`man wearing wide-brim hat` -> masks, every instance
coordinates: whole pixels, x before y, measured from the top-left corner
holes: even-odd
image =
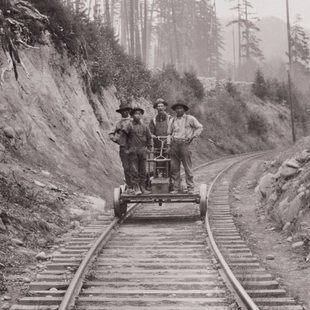
[[[125,181],[129,189],[133,187],[131,179],[131,171],[129,159],[128,148],[129,148],[127,135],[124,130],[127,127],[131,120],[130,113],[132,109],[128,103],[119,105],[121,106],[115,111],[121,114],[122,118],[117,122],[113,130],[109,135],[111,140],[116,143],[120,146],[119,153],[123,168],[124,171]]]
[[[185,114],[189,109],[188,105],[183,100],[179,100],[170,108],[175,111],[176,116],[169,121],[168,132],[168,148],[167,152],[171,154],[171,175],[173,186],[172,193],[176,193],[181,191],[180,185],[181,179],[180,169],[182,164],[184,168],[188,193],[194,193],[194,185],[192,169],[191,151],[190,146],[193,140],[199,136],[203,130],[203,126],[199,122],[194,116]]]
[[[160,98],[155,101],[153,106],[157,111],[157,113],[149,123],[149,128],[152,134],[154,150],[154,154],[155,158],[160,155],[166,156],[166,152],[167,144],[163,137],[167,137],[168,133],[168,127],[169,121],[171,117],[166,111],[168,104],[164,99]],[[165,173],[165,163],[157,162],[155,169],[164,175]]]
[[[166,101],[164,99],[160,98],[155,101],[155,102],[153,106],[157,111],[157,115],[150,121],[149,127],[153,137],[163,136],[167,136],[168,126],[169,121],[171,117],[170,115],[166,113],[166,109],[168,105]]]
[[[129,152],[129,159],[131,167],[131,178],[133,186],[134,193],[138,195],[142,193],[147,194],[150,192],[146,190],[147,173],[146,171],[146,167],[147,153],[151,150],[152,146],[152,137],[149,128],[142,121],[142,117],[144,113],[143,109],[138,107],[134,107],[131,111],[132,120],[125,129],[128,138]]]

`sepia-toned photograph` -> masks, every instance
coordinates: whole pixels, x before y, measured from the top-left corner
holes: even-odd
[[[310,310],[310,0],[0,0],[0,310]]]

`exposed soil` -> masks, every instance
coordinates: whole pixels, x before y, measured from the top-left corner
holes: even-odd
[[[9,309],[10,305],[21,295],[27,295],[29,283],[34,279],[36,273],[44,269],[49,260],[49,254],[53,251],[79,230],[80,226],[89,222],[99,213],[105,210],[105,201],[81,192],[79,188],[67,181],[65,177],[56,173],[52,170],[48,171],[36,166],[27,165],[12,158],[7,157],[5,163],[0,163],[0,309]],[[44,255],[39,258],[35,257],[40,253]]]
[[[276,230],[275,223],[268,219],[263,210],[259,208],[258,198],[254,191],[257,181],[264,170],[264,160],[251,160],[240,168],[234,177],[230,193],[230,201],[235,213],[236,222],[242,234],[247,241],[251,249],[260,259],[264,267],[279,281],[292,297],[301,302],[305,305],[305,309],[310,309],[310,262],[305,260],[304,248],[293,249],[291,242],[284,233]]]

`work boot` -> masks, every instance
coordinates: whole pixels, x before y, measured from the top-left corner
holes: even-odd
[[[141,191],[139,186],[137,185],[135,185],[133,189],[133,190],[136,196],[137,195],[141,195],[142,193],[142,191]]]
[[[150,190],[149,192],[143,185],[140,185],[140,187],[142,194],[150,194]]]

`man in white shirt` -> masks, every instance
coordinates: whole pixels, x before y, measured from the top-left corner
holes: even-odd
[[[171,154],[171,175],[173,186],[172,193],[180,192],[180,187],[181,177],[180,172],[181,164],[182,162],[185,172],[187,188],[188,193],[194,193],[194,185],[192,169],[191,151],[190,151],[189,147],[193,140],[199,136],[203,130],[203,127],[195,117],[184,113],[190,109],[183,101],[179,101],[171,107],[177,115],[169,121],[168,130],[168,148],[167,152]]]

